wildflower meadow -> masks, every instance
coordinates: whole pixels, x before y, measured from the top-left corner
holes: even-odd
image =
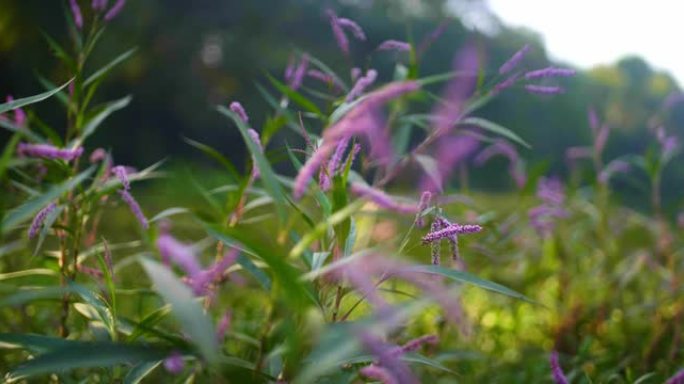
[[[680,137],[665,117],[684,99],[679,93],[661,101],[645,132],[646,150],[615,157],[606,150],[617,128],[606,122],[607,110],[584,104],[579,129],[587,140],[556,154],[564,163],[562,170],[531,164],[526,157],[537,150],[517,128],[490,119],[487,107],[512,91],[524,102],[544,104],[568,95],[578,71],[561,65],[532,66],[533,45],[522,43],[492,68],[476,40],[453,46],[448,73],[425,72],[425,53],[443,37],[444,26],[437,23],[429,33],[400,35],[373,44],[368,54],[392,63],[390,72],[355,54],[356,45],[372,42],[372,26],[341,16],[338,9],[320,4],[320,16],[327,28],[324,38],[340,61],[333,66],[293,44],[287,67],[265,73],[263,82],[252,86],[268,115],[256,115],[247,103],[227,97],[194,113],[221,118],[225,130],[237,132],[246,158],[236,164],[224,143],[184,138],[187,149],[201,156],[212,171],[181,172],[167,156],[140,167],[117,160],[115,148],[91,144],[102,130],[117,130],[107,122],[134,100],[122,93],[102,102],[101,86],[136,55],[134,39],[126,52],[111,52],[105,65],[94,65],[90,59],[110,30],[130,11],[126,1],[63,1],[68,40],[43,36],[61,70],[41,77],[33,96],[16,95],[0,106],[0,126],[4,132],[0,167],[0,374],[6,383],[568,383],[684,383],[683,286],[684,216],[662,199],[664,184],[680,152]],[[486,167],[493,168],[501,190],[480,190],[470,182]],[[616,189],[625,182],[642,191],[639,206],[627,203]],[[47,123],[33,108],[49,103],[60,111],[55,124]]]

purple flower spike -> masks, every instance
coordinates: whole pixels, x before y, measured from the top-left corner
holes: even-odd
[[[525,74],[525,78],[528,80],[544,78],[557,77],[570,77],[575,75],[577,72],[573,69],[565,68],[549,67],[545,68],[531,71],[530,71]]]
[[[520,73],[517,73],[510,76],[506,79],[494,86],[494,92],[500,92],[513,86],[516,84],[520,77]]]
[[[565,157],[569,160],[574,161],[585,158],[591,158],[593,154],[591,148],[589,147],[575,146],[577,147],[571,147],[566,149]]]
[[[617,173],[627,173],[631,168],[630,164],[623,160],[616,159],[612,161],[607,165],[604,168],[599,174],[598,179],[600,183],[607,184],[611,177]]]
[[[79,147],[72,149],[60,149],[50,145],[44,144],[32,144],[20,143],[17,148],[18,154],[31,157],[38,157],[52,159],[61,159],[67,161],[72,161],[81,156],[83,152],[83,148]]]
[[[309,61],[308,55],[304,54],[300,59],[299,63],[297,65],[291,72],[291,74],[288,80],[288,85],[291,89],[296,90],[300,88],[308,69]]]
[[[126,1],[127,0],[118,0],[106,14],[104,18],[106,22],[108,22],[114,19],[122,10],[125,5]]]
[[[336,79],[336,78],[331,75],[318,70],[313,69],[307,71],[307,76],[317,80],[325,84],[330,87],[333,87],[338,90],[343,89],[343,88]]]
[[[263,147],[261,142],[260,137],[258,132],[251,128],[249,128],[247,132],[251,138],[259,148],[259,151],[263,153]],[[253,155],[252,158],[253,165],[252,172],[252,176],[254,179],[258,178],[260,174],[259,169],[257,166],[256,159]]]
[[[366,41],[366,36],[363,30],[357,23],[352,20],[345,18],[338,18],[337,21],[339,26],[346,28],[351,31],[355,38],[362,41]]]
[[[552,95],[565,93],[563,87],[553,86],[527,85],[526,84],[525,88],[528,92],[536,94],[547,95]]]
[[[502,65],[499,69],[499,74],[503,75],[511,71],[519,65],[519,64],[530,50],[531,48],[529,44],[526,44]]]
[[[29,228],[28,236],[30,240],[35,237],[42,226],[46,218],[50,213],[54,211],[56,207],[56,203],[50,203],[39,211],[36,215]]]
[[[14,124],[18,127],[24,127],[25,124],[27,119],[27,116],[25,112],[22,108],[17,108],[13,111],[14,115]],[[13,96],[9,95],[6,98],[6,102],[9,103],[13,101],[15,101],[14,100]],[[2,118],[2,115],[0,115],[0,118]]]
[[[416,205],[399,203],[393,200],[393,198],[381,191],[360,183],[352,183],[351,190],[354,194],[372,201],[383,208],[401,213],[413,214],[417,212],[418,208]]]
[[[562,370],[559,361],[559,356],[557,351],[552,351],[550,358],[550,364],[552,372],[553,378],[556,384],[568,384],[569,382]]]
[[[326,13],[327,13],[333,34],[338,45],[340,49],[344,54],[346,56],[348,56],[350,51],[349,48],[349,41],[339,21],[339,19],[332,9],[328,9]]]
[[[418,209],[418,213],[415,221],[415,225],[419,228],[422,228],[424,225],[424,219],[422,216],[422,212],[428,208],[430,201],[432,197],[432,193],[429,191],[424,191],[421,196],[419,203]]]
[[[79,6],[76,0],[69,0],[69,4],[75,24],[79,30],[83,28],[83,19],[81,11]]]
[[[441,247],[441,241],[434,241],[431,245],[431,265],[440,265]],[[434,220],[431,226],[430,233],[435,233],[439,231],[442,227],[441,222],[437,220]]]
[[[429,243],[446,238],[453,235],[464,234],[477,233],[482,231],[482,227],[479,225],[465,225],[453,224],[445,228],[437,231],[431,232],[424,236],[422,239],[423,244]]]
[[[428,190],[434,193],[440,192],[445,188],[447,179],[456,166],[467,159],[470,155],[476,151],[479,145],[478,140],[470,136],[448,137],[439,141],[436,157],[438,167],[438,171],[437,175],[425,174],[422,178],[420,185],[421,190]]]
[[[367,88],[374,83],[377,78],[378,74],[376,70],[371,69],[366,72],[366,75],[358,79],[349,93],[346,98],[345,102],[351,102],[362,94],[365,90]]]
[[[89,159],[90,163],[96,163],[105,160],[107,156],[107,152],[102,148],[98,148],[92,152]]]
[[[234,102],[231,102],[229,107],[231,111],[232,111],[237,114],[244,123],[248,123],[249,119],[249,118],[245,110],[241,104],[237,101],[232,101]]]
[[[600,127],[600,121],[596,110],[592,107],[588,109],[588,119],[591,130],[594,132],[598,131]]]
[[[432,345],[436,345],[440,339],[435,335],[426,335],[415,339],[411,340],[399,348],[395,349],[394,353],[401,354],[409,353],[416,351],[426,344]]]
[[[684,369],[681,369],[666,382],[666,384],[684,384]]]
[[[219,344],[223,343],[227,331],[230,327],[232,318],[232,314],[230,311],[226,311],[222,317],[217,327],[216,334],[217,340]]]
[[[156,244],[162,258],[166,262],[172,261],[183,269],[190,278],[196,278],[201,272],[201,267],[195,256],[193,248],[180,242],[168,233],[162,233],[158,238]]]
[[[91,4],[92,9],[95,11],[100,11],[105,10],[108,2],[108,0],[93,0]]]
[[[164,367],[168,372],[176,375],[182,373],[184,369],[184,361],[182,356],[179,352],[175,351],[171,355],[164,359],[163,363]]]
[[[125,201],[136,218],[144,229],[148,229],[149,225],[147,220],[139,205],[132,195],[130,194],[128,190],[124,189],[124,190],[119,191],[121,198]]]
[[[362,70],[360,68],[356,67],[352,68],[350,73],[352,81],[355,82],[357,81],[362,74]]]
[[[394,50],[404,52],[409,52],[411,49],[411,45],[407,42],[395,40],[386,40],[380,44],[377,48],[377,50],[386,51],[390,50]]]
[[[397,384],[399,383],[390,372],[386,369],[374,364],[370,365],[360,369],[359,372],[361,375],[367,378],[380,381],[383,384]]]
[[[125,190],[130,190],[130,184],[128,179],[126,167],[122,166],[116,166],[111,169],[111,170],[121,182],[124,189]]]

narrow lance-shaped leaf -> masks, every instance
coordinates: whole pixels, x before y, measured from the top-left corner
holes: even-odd
[[[109,63],[100,69],[90,76],[85,80],[83,85],[87,87],[88,86],[93,83],[113,69],[114,67],[123,62],[132,56],[137,50],[137,48],[132,48],[117,57]]]
[[[73,79],[59,87],[50,91],[46,92],[33,96],[14,100],[0,105],[0,114],[19,108],[42,101],[56,94],[69,85],[73,80]]]
[[[261,150],[248,133],[248,128],[238,115],[223,106],[217,106],[218,112],[232,119],[237,126],[251,154],[255,160],[260,172],[260,176],[266,188],[273,199],[279,219],[282,224],[286,219],[286,209],[284,197],[284,193],[270,165]]]
[[[2,233],[5,233],[20,223],[30,218],[46,205],[76,187],[92,174],[96,167],[91,167],[78,175],[52,188],[45,193],[30,200],[9,213],[3,220],[0,229]]]
[[[86,138],[93,134],[95,131],[111,114],[128,106],[133,97],[128,96],[105,105],[104,108],[89,120],[87,122],[83,128],[82,133],[76,141],[77,146],[82,144]]]
[[[483,129],[507,138],[524,146],[531,149],[531,146],[511,130],[498,124],[482,118],[474,117],[464,118],[460,123],[460,125],[470,125],[479,127]]]
[[[156,291],[160,294],[167,303],[171,304],[173,314],[179,321],[183,330],[190,338],[204,358],[210,363],[216,363],[219,353],[218,345],[215,336],[214,326],[203,310],[200,304],[193,295],[190,289],[165,266],[148,259],[142,259],[141,262],[147,274],[154,283]]]

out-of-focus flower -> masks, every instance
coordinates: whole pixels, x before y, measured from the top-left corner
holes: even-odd
[[[517,188],[522,188],[526,181],[526,176],[523,164],[517,151],[513,145],[506,141],[502,140],[497,140],[496,142],[483,150],[474,158],[475,164],[482,165],[491,159],[492,157],[500,155],[506,157],[509,161],[509,173],[516,184]]]
[[[550,356],[550,363],[553,379],[556,384],[568,384],[569,382],[562,370],[559,361],[559,356],[557,351],[553,351]]]
[[[557,219],[569,217],[569,212],[564,208],[565,196],[562,183],[558,179],[552,178],[542,178],[539,182],[537,188],[537,196],[542,200],[542,204],[529,210],[528,215],[532,226],[540,235],[545,236],[550,235],[555,227]]]
[[[107,156],[107,152],[102,148],[97,148],[96,150],[91,153],[89,160],[92,163],[96,163],[105,160]]]
[[[191,279],[197,277],[201,272],[201,266],[197,260],[193,248],[178,241],[171,235],[165,231],[162,231],[157,240],[156,245],[164,262],[168,264],[172,262],[180,266]]]
[[[216,337],[219,344],[223,343],[226,333],[230,327],[231,323],[232,316],[232,312],[226,311],[222,317],[217,327],[216,333]]]
[[[351,192],[356,195],[372,201],[381,207],[395,212],[409,214],[413,214],[418,211],[418,207],[414,204],[409,204],[397,202],[391,197],[382,191],[373,188],[361,183],[356,182],[351,184]]]
[[[147,229],[149,226],[148,222],[141,208],[137,202],[127,189],[119,190],[119,194],[121,195],[122,200],[127,203],[131,211],[144,229]]]
[[[348,56],[350,51],[349,46],[349,41],[342,27],[340,24],[339,19],[335,13],[332,9],[328,9],[326,12],[328,16],[330,24],[333,34],[338,46],[345,56]]]
[[[52,159],[61,159],[67,161],[72,161],[81,156],[83,152],[83,148],[79,147],[72,149],[60,149],[48,144],[34,144],[20,143],[17,147],[17,154],[32,157],[38,157]]]
[[[76,0],[69,0],[69,4],[70,8],[73,18],[75,24],[78,29],[82,29],[83,27],[83,18],[80,7],[79,6]]]
[[[570,77],[576,75],[576,70],[568,68],[546,67],[548,68],[539,69],[527,72],[525,75],[525,79],[529,80],[536,79],[554,77]]]
[[[94,11],[103,11],[107,6],[108,0],[92,0],[91,7]]]
[[[519,73],[515,73],[499,83],[494,86],[494,93],[498,93],[513,86],[517,83],[520,78],[520,74]]]
[[[345,100],[346,102],[350,102],[358,97],[370,86],[374,83],[377,78],[378,73],[375,69],[371,69],[366,72],[366,75],[359,78],[356,82],[347,96]]]
[[[395,40],[386,40],[381,43],[377,48],[377,50],[386,50],[384,51],[393,50],[403,52],[409,52],[411,49],[411,45],[407,42]]]
[[[232,101],[229,106],[230,110],[237,114],[243,122],[247,124],[249,120],[249,118],[244,108],[241,104],[241,103],[237,101]]]
[[[56,209],[56,203],[52,202],[40,210],[36,215],[29,228],[28,234],[29,240],[37,235],[43,224],[48,215]]]
[[[338,82],[335,77],[330,74],[325,73],[319,70],[312,69],[307,71],[307,76],[317,80],[325,84],[330,87],[333,87],[338,90],[343,88]]]
[[[397,384],[398,382],[388,370],[375,364],[371,364],[367,366],[360,369],[359,372],[362,376],[379,381],[383,384]]]
[[[184,367],[184,361],[182,356],[179,352],[175,351],[171,353],[171,355],[164,359],[163,364],[164,368],[170,373],[175,374],[179,374],[183,371]]]
[[[309,182],[314,175],[333,153],[340,140],[353,135],[362,134],[369,138],[371,147],[379,145],[388,145],[387,141],[383,143],[374,142],[370,139],[382,136],[384,127],[378,125],[377,114],[383,105],[393,99],[420,88],[419,83],[413,81],[392,83],[369,94],[337,122],[323,132],[323,143],[312,155],[300,170],[295,180],[293,191],[294,198],[299,199],[304,193]]]
[[[14,120],[14,124],[18,127],[24,127],[26,123],[27,117],[27,116],[25,112],[22,108],[17,108],[13,110]],[[6,98],[6,102],[9,103],[14,101],[14,100],[13,96],[9,95]],[[4,115],[0,115],[0,119],[5,119]]]
[[[604,184],[608,183],[611,177],[617,173],[625,173],[629,172],[630,168],[630,164],[623,160],[617,159],[612,161],[604,167],[599,174],[598,181]]]
[[[415,224],[418,228],[422,228],[424,225],[424,219],[421,213],[426,210],[430,203],[433,194],[429,191],[424,191],[421,196],[418,207],[418,212],[415,220]]]
[[[446,30],[448,28],[450,21],[449,19],[445,19],[422,40],[417,51],[419,56],[421,56]]]
[[[117,1],[109,10],[105,15],[104,20],[108,22],[116,18],[123,8],[125,6],[126,0],[117,0]]]
[[[531,48],[529,44],[526,44],[518,51],[507,60],[499,69],[499,74],[503,75],[511,71],[519,65],[519,64],[530,50]]]
[[[482,227],[479,225],[468,225],[470,224],[462,225],[456,224],[452,224],[447,227],[427,234],[422,238],[423,244],[426,244],[443,239],[453,235],[468,234],[473,233],[477,233],[482,231]]]
[[[114,175],[118,178],[122,185],[124,190],[130,190],[130,184],[128,179],[126,167],[122,166],[116,166],[111,169],[111,170]]]
[[[309,58],[307,54],[303,54],[297,64],[292,63],[286,70],[285,79],[289,87],[294,90],[298,90],[301,86],[308,69],[309,63]]]
[[[473,136],[466,135],[447,137],[439,140],[437,147],[435,159],[437,163],[437,172],[424,174],[420,183],[420,189],[430,191],[434,193],[441,192],[447,187],[447,180],[457,165],[463,162],[472,154],[476,151],[479,145],[478,141]]]
[[[526,90],[531,93],[545,95],[552,95],[564,93],[564,88],[557,86],[549,86],[533,85],[529,84],[524,86]]]
[[[347,18],[337,18],[337,22],[340,27],[346,28],[351,31],[355,38],[362,41],[366,41],[366,36],[362,28],[354,21]]]

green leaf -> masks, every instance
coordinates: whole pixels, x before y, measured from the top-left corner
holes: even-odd
[[[229,160],[218,151],[210,146],[196,141],[185,137],[182,138],[185,142],[201,151],[206,155],[212,158],[221,164],[230,173],[234,180],[240,180],[240,176],[237,170],[230,160]]]
[[[46,92],[33,96],[14,100],[14,101],[2,104],[0,104],[0,114],[6,113],[6,112],[32,104],[40,102],[56,94],[69,85],[73,80],[73,78],[66,83],[59,87],[50,91]]]
[[[322,118],[324,118],[324,116],[320,109],[311,101],[301,94],[293,90],[273,77],[267,74],[267,77],[276,88],[277,89],[286,96],[309,112],[313,113]]]
[[[309,246],[314,242],[326,234],[327,230],[331,227],[341,223],[347,219],[363,206],[364,201],[360,199],[334,213],[325,220],[321,222],[311,231],[302,237],[302,238],[292,249],[289,256],[295,258],[300,256],[306,249]]]
[[[509,139],[528,148],[531,148],[531,146],[511,130],[498,124],[482,118],[474,117],[470,117],[462,120],[459,124],[462,125],[471,125],[476,126],[496,134],[500,135]]]
[[[29,269],[18,271],[0,274],[0,281],[4,281],[6,280],[25,277],[42,276],[52,276],[56,277],[59,276],[59,273],[53,270],[45,268],[36,268],[34,269]]]
[[[170,269],[154,261],[142,258],[141,262],[146,272],[155,285],[155,289],[172,308],[172,313],[179,321],[184,331],[196,346],[203,357],[210,363],[216,363],[219,355],[219,350],[215,335],[214,326],[188,287],[174,275]]]
[[[157,348],[144,345],[131,345],[102,342],[78,342],[72,341],[67,345],[36,357],[23,363],[11,370],[5,377],[8,383],[27,378],[35,375],[62,372],[78,368],[99,368],[112,366],[120,364],[132,364],[144,362],[158,361],[164,358],[168,353],[165,349]]]
[[[61,299],[66,294],[71,292],[70,288],[58,286],[45,287],[47,288],[29,289],[21,290],[11,295],[0,300],[0,307],[11,306],[17,306],[40,300],[52,300]]]
[[[238,256],[237,263],[239,264],[258,281],[261,286],[266,290],[270,290],[272,286],[271,280],[266,273],[265,273],[260,269],[247,257],[242,253]]]
[[[2,156],[0,158],[0,182],[1,182],[8,167],[9,163],[13,156],[16,147],[18,143],[21,138],[21,133],[15,133],[4,148]]]
[[[256,161],[256,164],[260,172],[260,177],[274,202],[279,219],[281,223],[285,222],[286,216],[286,207],[284,197],[284,193],[270,165],[266,159],[261,149],[254,141],[249,134],[247,125],[232,111],[222,106],[217,106],[217,111],[222,114],[232,119],[237,126],[248,148],[250,153]]]
[[[62,338],[45,336],[34,334],[24,334],[0,333],[0,348],[18,348],[27,349],[34,352],[44,352],[57,349],[62,348],[70,344],[70,342]]]
[[[105,75],[110,71],[116,66],[131,57],[137,50],[137,48],[133,48],[131,49],[116,57],[116,58],[93,74],[84,81],[83,86],[86,87],[93,83]]]
[[[75,142],[77,146],[82,144],[86,138],[93,134],[103,121],[107,119],[111,114],[128,106],[133,97],[127,96],[123,98],[106,104],[100,111],[87,121],[80,136]]]
[[[124,378],[123,384],[138,384],[150,373],[158,366],[160,365],[161,361],[141,363],[133,367],[127,374]]]
[[[43,137],[23,127],[15,125],[12,121],[0,119],[0,127],[12,132],[16,133],[29,139],[34,142],[43,143],[46,141]]]
[[[469,273],[443,267],[436,265],[418,265],[405,268],[405,271],[439,275],[455,281],[472,285],[484,289],[532,303],[537,303],[526,296],[497,283],[482,279]]]
[[[91,167],[78,175],[52,188],[47,192],[32,199],[15,209],[9,212],[0,225],[0,229],[2,233],[6,233],[20,223],[36,214],[41,209],[51,202],[77,186],[92,174],[95,168]]]

